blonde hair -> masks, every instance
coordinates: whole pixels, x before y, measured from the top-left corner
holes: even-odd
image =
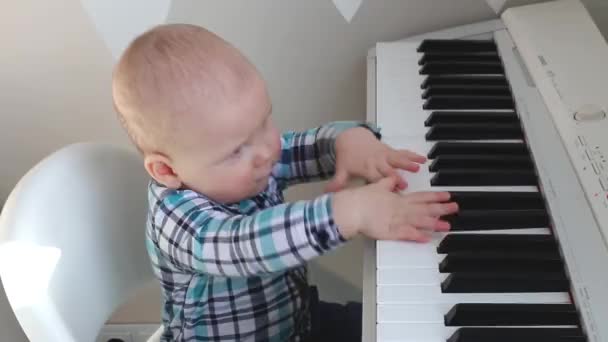
[[[176,132],[184,126],[187,117],[207,111],[219,104],[235,100],[239,89],[243,89],[252,83],[248,81],[258,77],[257,70],[238,50],[218,36],[202,27],[186,24],[168,24],[155,27],[140,35],[128,46],[114,69],[112,83],[112,95],[115,109],[119,119],[132,141],[142,153],[166,151],[168,147],[174,145],[180,136]]]

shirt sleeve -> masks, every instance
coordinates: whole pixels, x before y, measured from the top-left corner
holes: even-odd
[[[282,189],[289,185],[316,180],[324,180],[334,175],[335,169],[335,142],[339,134],[351,128],[362,127],[369,129],[379,140],[381,138],[380,130],[374,126],[368,123],[347,121],[334,122],[301,132],[296,132],[290,131],[283,134],[281,138],[282,149],[281,153],[281,157],[277,166],[274,170],[274,175]]]
[[[252,215],[232,214],[215,209],[203,198],[185,198],[181,196],[170,196],[158,203],[157,214],[148,241],[160,252],[163,258],[168,260],[178,268],[186,272],[230,277],[258,275],[276,272],[304,264],[308,260],[335,248],[345,242],[333,220],[331,205],[331,195],[327,194],[312,200],[282,204],[259,211]]]

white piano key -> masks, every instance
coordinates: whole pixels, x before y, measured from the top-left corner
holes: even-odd
[[[393,241],[383,240],[377,241],[377,268],[389,268],[393,267],[408,268],[437,268],[444,255],[437,253],[436,248],[441,241],[445,237],[446,233],[439,233],[435,232],[430,242],[426,243],[422,243],[406,241]],[[551,235],[549,228],[531,228],[529,229],[511,229],[483,231],[470,231],[454,232],[449,234],[538,234]]]
[[[432,285],[441,283],[450,274],[446,273],[439,273],[437,265],[433,268],[403,268],[399,267],[391,268],[377,268],[377,285]]]
[[[569,293],[555,292],[525,293],[442,293],[439,285],[377,285],[377,304],[436,304],[477,303],[528,303],[532,304],[541,303],[570,303]]]
[[[385,323],[377,323],[377,342],[445,342],[460,327],[446,327],[441,323],[418,323],[390,322]],[[527,326],[524,328],[574,328],[574,326],[544,326],[540,327],[536,326]],[[510,328],[518,328],[517,326],[509,327]]]
[[[444,303],[431,305],[427,304],[381,304],[377,306],[377,319],[378,323],[393,323],[397,322],[410,323],[444,323],[444,316],[453,306],[453,304],[445,304]]]
[[[459,328],[455,327],[446,327],[442,324],[438,323],[377,323],[377,342],[444,342]]]
[[[403,42],[398,44],[390,43],[379,43],[377,58],[377,79],[376,83],[377,89],[377,121],[381,123],[390,122],[392,125],[382,126],[382,135],[387,136],[404,134],[413,135],[423,135],[427,129],[423,124],[430,112],[422,109],[424,101],[421,97],[422,91],[420,87],[426,76],[418,74],[418,61],[422,55],[415,51],[420,42],[407,43]],[[398,54],[393,52],[394,48],[400,50]],[[406,89],[416,89],[416,91],[403,91]]]

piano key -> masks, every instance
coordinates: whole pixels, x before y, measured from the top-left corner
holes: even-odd
[[[428,127],[438,124],[515,124],[519,123],[519,119],[516,113],[512,111],[502,112],[472,111],[435,111],[430,114],[428,118],[423,124]]]
[[[461,85],[466,84],[466,85],[489,86],[494,86],[509,87],[505,75],[428,75],[423,81],[420,86],[422,90],[428,88],[428,87],[450,85]]]
[[[535,253],[529,252],[520,252],[516,253],[504,252],[473,252],[469,253],[465,252],[457,252],[455,253],[448,253],[439,265],[439,272],[443,273],[466,272],[500,272],[513,271],[546,272],[561,272],[564,268],[563,262],[559,253],[547,252],[539,252]]]
[[[445,258],[445,254],[438,254],[437,247],[448,236],[456,235],[461,236],[467,236],[470,234],[481,234],[477,231],[464,231],[460,232],[440,233],[433,233],[430,243],[420,243],[405,241],[377,241],[377,265],[378,269],[385,268],[429,268],[439,273],[438,268],[439,263]],[[519,235],[540,235],[551,236],[550,228],[527,228],[529,229],[507,230],[484,231],[484,235],[510,235],[514,234]],[[440,278],[433,278],[438,285]],[[399,277],[392,274],[390,277]],[[379,283],[384,281],[378,278]]]
[[[510,156],[498,155],[444,155],[436,157],[429,166],[429,170],[432,172],[436,172],[442,169],[529,169],[533,170],[534,166],[530,157],[521,155]]]
[[[427,110],[444,109],[511,109],[511,110],[515,108],[512,96],[485,96],[463,95],[439,95],[437,96],[432,96],[427,99],[423,105],[423,109]]]
[[[421,95],[422,99],[426,99],[432,96],[447,95],[466,95],[475,96],[479,95],[484,96],[488,95],[493,96],[510,96],[510,90],[506,87],[485,87],[473,85],[469,86],[465,85],[455,85],[453,86],[448,86],[442,87],[436,86],[427,88]]]
[[[403,89],[419,89],[420,85],[424,82],[425,77],[419,74],[417,68],[399,68],[399,70],[391,70],[392,78],[398,84],[392,84],[388,87],[384,87],[387,81],[378,80],[378,105],[376,118],[378,121],[391,122],[394,124],[383,127],[382,130],[383,137],[399,135],[404,135],[414,136],[420,134],[424,134],[425,130],[423,123],[430,113],[422,109],[424,101],[420,96],[420,92],[403,92]],[[399,56],[399,64],[408,65],[406,64],[416,65],[421,55],[414,51],[418,45],[418,42],[404,44],[411,46],[411,51]],[[383,65],[378,63],[378,72],[382,72]],[[384,57],[378,56],[379,60]]]
[[[449,139],[454,140],[469,140],[492,139],[519,139],[523,138],[523,133],[521,125],[509,123],[469,123],[455,124],[457,123],[444,124],[440,123],[431,126],[425,137],[428,141],[445,140]]]
[[[422,65],[419,71],[420,75],[441,74],[464,74],[468,75],[477,74],[488,74],[493,75],[500,74],[504,74],[504,70],[501,61],[482,61],[484,62],[477,61],[473,62],[467,61],[429,61]]]
[[[583,342],[587,340],[580,328],[488,328],[467,328],[457,329],[451,337],[446,342],[514,342],[512,341],[525,342],[555,341],[562,342]]]
[[[457,304],[446,314],[445,319],[446,326],[544,326],[568,326],[572,325],[576,326],[580,323],[575,307],[571,304]]]
[[[497,185],[505,186],[516,185],[536,185],[538,182],[534,170],[507,170],[485,169],[475,169],[471,170],[463,169],[446,169],[435,173],[430,182],[432,186],[439,186],[443,185],[456,186],[474,186]]]
[[[441,287],[443,293],[487,293],[528,292],[565,292],[569,291],[570,285],[569,281],[564,271],[556,272],[532,272],[511,271],[507,272],[460,272],[450,273],[445,280],[442,281]],[[513,253],[517,253],[517,251],[509,251]]]
[[[496,43],[492,40],[471,40],[445,39],[424,39],[417,48],[417,52],[427,53],[432,51],[435,52],[439,51],[444,52],[465,52],[463,53],[474,51],[497,51]]]
[[[438,304],[482,303],[527,303],[531,304],[540,303],[570,303],[569,293],[565,292],[527,293],[442,293],[439,285],[379,285],[377,288],[377,302],[380,304],[425,304],[429,305]]]
[[[474,234],[449,234],[441,241],[437,247],[437,253],[442,254],[453,252],[472,251],[510,251],[514,252],[525,251],[549,251],[558,252],[558,245],[555,239],[552,235],[512,234]]]
[[[470,230],[505,229],[512,229],[536,227],[544,227],[549,225],[549,219],[547,211],[543,209],[500,209],[498,210],[461,210],[455,214],[443,216],[442,219],[450,222],[451,227],[451,231]]]
[[[435,158],[439,155],[460,154],[477,154],[526,155],[529,153],[528,149],[524,143],[501,143],[465,142],[444,142],[440,141],[440,142],[435,143],[426,156],[431,159]]]
[[[435,52],[430,52],[424,53],[418,62],[418,65],[422,65],[427,62],[438,61],[454,60],[461,61],[476,61],[480,62],[487,61],[500,61],[497,51],[483,51],[462,53],[446,52],[437,51]]]
[[[517,333],[513,332],[512,335],[516,337],[511,339],[509,333],[502,334],[502,330],[525,329],[520,327],[506,328],[482,328],[490,330],[494,329],[498,337],[494,339],[495,335],[490,333],[484,334],[481,336],[489,336],[492,338],[478,340],[474,339],[470,340],[453,340],[449,338],[460,329],[466,329],[459,327],[445,327],[443,323],[415,323],[393,322],[378,323],[377,328],[377,333],[378,341],[385,342],[391,341],[396,342],[487,342],[577,342],[587,341],[579,336],[567,336],[562,339],[550,338],[556,335],[549,332],[532,334],[527,337],[523,334],[527,332]],[[528,327],[527,329],[545,330],[550,329],[566,329],[579,330],[579,328],[574,326],[567,327],[562,326],[558,327]],[[467,335],[466,338],[475,337],[478,335]],[[504,339],[502,337],[509,337]]]
[[[501,192],[473,191],[464,192],[458,191],[451,191],[450,196],[451,200],[457,202],[460,210],[502,209],[545,209],[544,199],[540,193],[507,191]]]

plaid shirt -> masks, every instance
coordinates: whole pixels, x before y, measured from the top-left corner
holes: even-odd
[[[378,131],[366,124],[352,122],[336,122],[303,132],[288,132],[281,136],[281,158],[273,168],[267,187],[262,193],[238,203],[226,204],[217,203],[192,190],[171,190],[153,181],[149,185],[149,199],[150,209],[146,234],[146,244],[155,274],[161,282],[163,297],[163,341],[302,341],[310,330],[309,304],[306,262],[340,245],[345,241],[339,233],[332,216],[331,195],[325,194],[313,200],[284,203],[283,190],[289,185],[312,180],[326,179],[333,175],[335,162],[335,137],[344,130],[359,126],[368,127],[379,137]]]

